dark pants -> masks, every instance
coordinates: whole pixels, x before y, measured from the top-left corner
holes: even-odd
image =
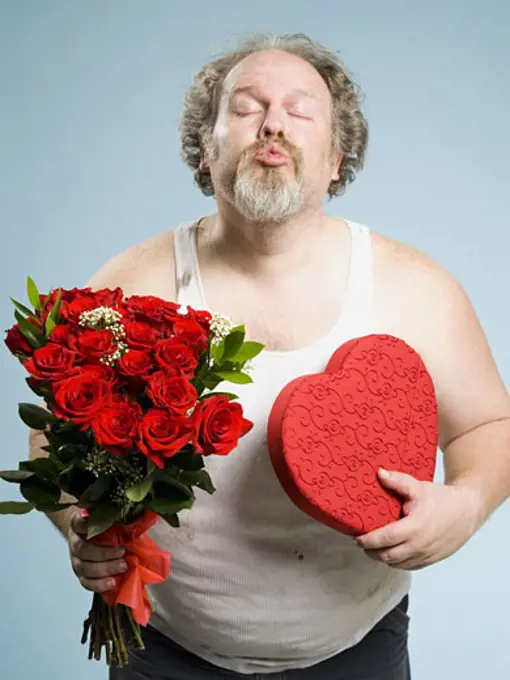
[[[186,651],[149,626],[143,631],[146,649],[132,654],[129,665],[121,669],[113,666],[110,671],[110,680],[213,680],[242,678],[256,680],[411,680],[407,642],[408,632],[408,596],[401,603],[377,624],[357,645],[342,652],[330,659],[305,669],[292,670],[281,673],[258,674],[249,676],[217,667]]]

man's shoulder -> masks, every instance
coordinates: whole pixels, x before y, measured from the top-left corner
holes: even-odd
[[[459,280],[445,267],[426,253],[412,246],[379,234],[372,233],[374,260],[374,291],[377,307],[385,325],[418,344],[430,334],[437,333],[439,328],[446,328],[459,323],[468,317],[473,318],[475,313],[467,294]]]
[[[170,297],[174,289],[175,269],[174,248],[175,228],[163,232],[157,233],[146,239],[128,247],[108,259],[90,279],[88,285],[95,289],[120,286],[126,295],[137,294],[145,294],[162,295],[164,291]]]
[[[436,295],[440,290],[444,293],[455,293],[459,291],[460,283],[448,269],[423,251],[403,242],[390,238],[379,233],[371,232],[373,246],[375,275],[382,285],[399,288],[404,284],[406,288],[415,289],[416,293]]]

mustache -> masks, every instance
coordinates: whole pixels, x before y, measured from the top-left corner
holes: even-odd
[[[296,145],[284,138],[272,138],[262,141],[257,141],[247,147],[241,154],[240,161],[251,160],[254,158],[256,154],[275,144],[279,146],[293,161],[297,169],[300,166],[302,161],[302,152]]]

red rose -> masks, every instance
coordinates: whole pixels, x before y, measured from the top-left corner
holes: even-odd
[[[155,296],[139,296],[133,295],[126,300],[126,308],[128,312],[138,317],[142,320],[156,321],[160,322],[164,320],[166,316],[171,316],[180,306]]]
[[[112,397],[112,388],[108,382],[91,372],[86,372],[75,375],[53,385],[53,401],[52,406],[53,412],[58,418],[82,425],[82,429],[89,427],[101,409],[108,405]]]
[[[208,340],[208,334],[198,322],[192,319],[180,318],[173,325],[173,332],[176,338],[197,354],[199,354],[207,348]]]
[[[117,363],[118,371],[124,375],[129,376],[134,376],[147,377],[154,368],[154,362],[149,352],[140,350],[130,349],[121,357]]]
[[[69,348],[82,356],[89,356],[99,358],[112,353],[116,350],[117,343],[111,330],[105,329],[99,330],[87,329],[70,336],[68,342]]]
[[[124,296],[121,288],[119,287],[112,289],[104,288],[91,293],[95,300],[97,307],[109,307],[115,309],[121,305]]]
[[[163,318],[169,327],[171,329],[175,321],[186,317],[180,312],[181,305],[174,303],[167,302],[165,306],[165,310]]]
[[[92,288],[88,287],[84,288],[75,288],[69,289],[60,289],[61,302],[72,302],[77,297],[92,293]],[[40,294],[40,301],[43,308],[54,303],[58,297],[59,289],[55,289],[48,295]]]
[[[87,375],[98,378],[109,383],[111,387],[118,382],[118,375],[113,367],[94,360],[94,362],[83,364],[78,367],[77,372],[82,375]]]
[[[46,314],[50,311],[52,306],[56,300],[58,294],[58,290],[54,290],[49,294],[40,294],[39,299],[43,310]],[[62,290],[61,295],[62,300],[64,296],[64,290]]]
[[[184,376],[171,376],[163,371],[159,371],[148,377],[148,383],[147,394],[156,406],[167,409],[172,413],[179,415],[186,415],[189,409],[195,406],[197,399],[197,393],[195,388]]]
[[[31,356],[35,349],[29,344],[25,337],[21,332],[18,324],[15,324],[12,328],[7,331],[7,335],[4,341],[5,344],[12,354],[21,354],[25,356]]]
[[[125,331],[126,333],[125,340],[129,347],[135,349],[152,349],[155,344],[161,339],[162,333],[156,328],[148,323],[139,321],[131,321],[125,324]]]
[[[86,311],[90,311],[94,309],[98,306],[94,297],[89,294],[85,295],[81,294],[69,302],[62,302],[59,313],[65,320],[74,324],[78,324],[81,314]]]
[[[40,348],[36,349],[32,356],[24,362],[25,369],[36,378],[41,380],[54,381],[66,378],[74,372],[78,358],[76,354],[68,349],[55,343],[50,342]]]
[[[72,327],[68,324],[59,324],[52,330],[49,336],[49,341],[65,346],[69,347],[69,338],[73,331]]]
[[[184,344],[173,339],[166,339],[157,344],[154,351],[154,356],[157,363],[171,375],[182,375],[189,378],[194,377],[195,372],[198,362],[192,351]]]
[[[207,455],[213,454],[226,455],[236,447],[240,437],[248,433],[253,428],[253,423],[243,417],[243,410],[241,404],[229,401],[227,396],[220,395],[211,397],[200,402],[192,416],[195,431],[193,440],[193,444],[198,454]]]
[[[189,442],[192,436],[192,429],[190,421],[183,417],[170,415],[167,411],[158,409],[149,409],[144,415],[139,425],[138,440],[138,447],[141,452],[154,462],[159,468],[164,468],[164,460],[174,455],[185,445]]]
[[[96,440],[98,444],[109,451],[114,455],[121,455],[129,452],[133,449],[142,413],[141,409],[137,403],[124,399],[102,408],[92,421],[92,429]]]
[[[203,310],[196,310],[192,308],[188,307],[188,317],[197,321],[208,334],[210,330],[210,323],[212,319],[212,315],[209,311]]]
[[[123,293],[120,288],[112,289],[102,289],[94,292],[90,287],[84,288],[62,289],[61,294],[61,303],[58,315],[77,324],[81,313],[102,306],[111,307],[117,309],[121,306],[123,298]],[[41,295],[40,299],[43,306],[43,318],[45,319],[51,310],[58,294],[58,290],[54,290],[50,295]]]
[[[59,289],[55,289],[48,294],[40,294],[40,301],[42,308],[41,316],[45,320],[47,319],[56,301],[59,294]],[[77,293],[86,293],[88,289],[83,289],[83,291],[76,289],[69,290],[61,289],[60,292],[60,300],[59,317],[62,313],[62,309],[65,304],[73,300]]]

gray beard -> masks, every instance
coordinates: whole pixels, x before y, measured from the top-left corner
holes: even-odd
[[[282,175],[278,168],[265,168],[263,176],[253,177],[249,168],[244,168],[237,173],[233,186],[233,196],[234,206],[245,219],[252,222],[260,223],[283,222],[295,216],[302,210],[304,202],[303,188],[298,179],[287,180]]]

